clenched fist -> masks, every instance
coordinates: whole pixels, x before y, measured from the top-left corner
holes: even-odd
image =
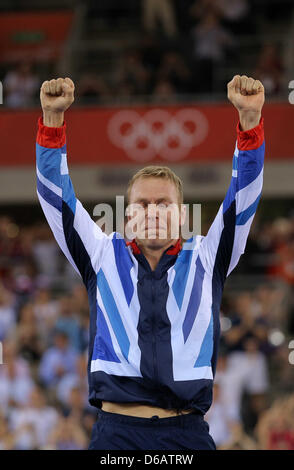
[[[69,78],[59,78],[43,82],[40,92],[40,97],[43,114],[44,124],[53,127],[58,127],[62,125],[64,117],[63,114],[70,106],[74,100],[74,82]]]
[[[255,80],[251,77],[235,75],[231,81],[227,84],[227,97],[239,112],[241,126],[243,130],[247,130],[257,125],[261,116],[261,112],[265,99],[264,88],[262,84],[259,80]]]

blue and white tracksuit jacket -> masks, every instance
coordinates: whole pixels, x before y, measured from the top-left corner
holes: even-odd
[[[37,157],[37,194],[46,218],[61,249],[82,279],[87,289],[90,309],[90,334],[88,372],[89,386],[89,402],[100,409],[102,401],[140,403],[168,409],[187,409],[194,408],[205,414],[211,405],[213,380],[215,372],[220,331],[219,314],[221,300],[225,279],[235,267],[244,250],[249,231],[261,194],[263,177],[264,143],[263,117],[256,128],[241,132],[238,124],[231,182],[224,200],[206,236],[195,236],[180,246],[179,242],[164,253],[155,271],[152,271],[146,259],[134,241],[129,244],[116,232],[108,236],[102,232],[76,197],[68,171],[66,151],[65,124],[60,128],[51,128],[44,126],[41,117],[39,121],[36,149]]]

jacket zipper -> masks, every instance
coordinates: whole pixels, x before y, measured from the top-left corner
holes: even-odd
[[[154,375],[156,382],[158,379],[157,358],[156,349],[156,345],[155,326],[155,309],[154,302],[155,298],[154,293],[154,279],[153,274],[151,279],[152,287],[152,338],[153,358],[153,363]]]

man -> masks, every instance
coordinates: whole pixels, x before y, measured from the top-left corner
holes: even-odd
[[[239,118],[231,184],[215,219],[206,236],[195,236],[183,244],[180,238],[172,238],[171,217],[166,217],[164,224],[160,215],[169,206],[176,206],[182,202],[182,185],[178,177],[166,167],[147,167],[132,177],[128,190],[129,203],[141,206],[144,215],[137,224],[137,236],[128,244],[116,231],[108,236],[104,234],[75,197],[67,166],[64,113],[74,100],[74,83],[68,78],[43,82],[40,94],[44,117],[39,119],[37,141],[37,183],[39,200],[57,241],[64,253],[82,278],[87,289],[90,309],[90,334],[88,372],[89,386],[89,402],[98,409],[98,420],[93,429],[90,449],[216,449],[203,417],[211,405],[213,378],[215,373],[219,335],[219,309],[225,280],[235,266],[244,250],[251,223],[261,194],[263,172],[264,142],[262,108],[264,101],[264,88],[260,82],[246,76],[236,75],[228,85],[228,98],[239,111]],[[185,215],[183,209],[179,214],[179,225],[183,224]]]

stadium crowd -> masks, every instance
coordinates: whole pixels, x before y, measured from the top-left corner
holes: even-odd
[[[118,1],[99,2],[88,0],[86,23],[84,29],[88,29],[88,22],[96,19],[103,24],[110,34],[117,28],[117,22],[122,18],[130,23],[130,30],[134,29],[134,39],[132,43],[121,40],[120,50],[116,53],[108,54],[107,64],[96,62],[99,51],[99,35],[92,38],[92,51],[78,55],[76,61],[81,64],[79,69],[68,73],[76,82],[77,104],[108,104],[114,102],[132,102],[143,99],[152,102],[168,103],[188,99],[194,95],[199,96],[204,95],[208,100],[211,93],[223,95],[227,82],[226,69],[230,77],[237,73],[251,75],[264,82],[267,98],[280,96],[286,81],[285,52],[285,44],[276,38],[271,40],[261,34],[275,18],[275,22],[284,24],[284,32],[289,27],[287,21],[291,7],[286,0],[280,3],[249,0],[186,0],[182,2],[143,0],[139,9],[133,0],[124,3],[123,13]],[[37,104],[40,85],[51,73],[54,77],[58,71],[57,64],[53,64],[49,70],[25,56],[21,62],[2,64],[0,78],[3,82],[5,96],[4,105],[11,108],[25,108]],[[244,62],[246,54],[251,57],[244,70]],[[133,23],[122,14],[134,15]],[[248,45],[241,45],[245,36]]]
[[[86,289],[59,249],[46,222],[22,226],[8,216],[0,216],[0,340],[3,346],[3,363],[0,367],[0,449],[86,449],[97,412],[87,402],[87,359],[89,315]],[[254,288],[226,288],[221,311],[221,325],[222,333],[215,384],[213,404],[206,417],[218,448],[247,449],[272,449],[281,448],[294,449],[294,397],[292,389],[294,377],[294,342],[289,343],[294,334],[293,310],[294,306],[294,216],[254,224],[247,246],[247,254],[231,277],[255,273],[259,279]]]

